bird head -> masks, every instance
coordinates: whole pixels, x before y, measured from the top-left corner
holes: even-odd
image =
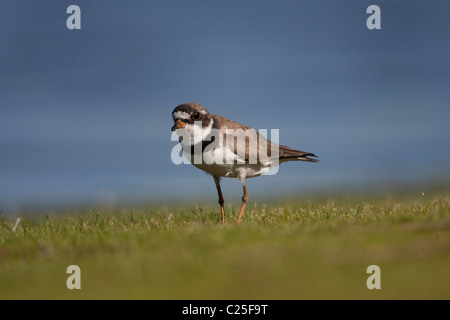
[[[211,115],[209,113],[204,107],[199,104],[195,103],[186,103],[178,106],[173,110],[172,115],[174,121],[174,125],[172,126],[171,130],[177,132],[179,136],[188,133],[193,143],[194,144],[202,140],[202,139],[211,129],[213,120]],[[182,129],[185,132],[181,132]]]

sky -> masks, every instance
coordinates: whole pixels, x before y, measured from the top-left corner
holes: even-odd
[[[170,156],[176,142],[171,141],[172,110],[181,103],[198,102],[212,113],[227,117],[256,129],[279,129],[281,144],[317,154],[321,160],[318,164],[298,162],[284,163],[276,175],[248,179],[249,197],[300,195],[313,191],[418,185],[427,182],[439,181],[448,185],[450,181],[450,19],[450,3],[442,1],[319,1],[257,0],[87,1],[40,1],[2,0],[0,4],[0,212],[8,212],[26,206],[90,203],[116,203],[122,201],[171,201],[175,199],[217,199],[213,179],[191,165],[174,165]],[[366,25],[368,5],[377,4],[381,10],[381,30],[369,30]],[[81,12],[81,30],[69,30],[66,25],[68,5],[79,5]],[[240,200],[241,184],[233,179],[224,179],[223,190],[226,199]]]

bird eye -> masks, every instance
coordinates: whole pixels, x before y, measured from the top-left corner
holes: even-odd
[[[199,120],[201,118],[201,114],[197,112],[196,112],[192,115],[192,119],[195,120]]]

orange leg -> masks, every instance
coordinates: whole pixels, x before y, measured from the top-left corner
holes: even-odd
[[[245,180],[243,182],[243,188],[244,194],[242,198],[242,202],[238,218],[237,223],[238,224],[241,222],[243,214],[245,210],[245,208],[248,202],[249,197],[247,191]]]

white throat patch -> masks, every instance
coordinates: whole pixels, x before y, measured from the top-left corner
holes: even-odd
[[[189,148],[193,145],[195,145],[204,141],[208,141],[211,139],[207,137],[209,137],[212,131],[213,123],[214,123],[212,117],[209,124],[206,128],[202,126],[202,121],[196,121],[192,124],[186,124],[182,130],[177,130],[178,135],[183,137],[181,144],[184,148]]]
[[[206,139],[211,133],[213,124],[213,120],[211,117],[211,120],[208,126],[203,128],[202,125],[202,121],[195,121],[193,127],[193,134],[191,134],[192,140],[194,145],[203,141],[208,140]]]

